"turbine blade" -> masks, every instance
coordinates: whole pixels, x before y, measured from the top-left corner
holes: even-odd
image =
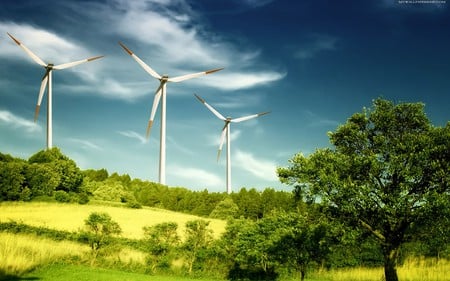
[[[211,74],[213,73],[221,70],[225,68],[216,68],[218,69],[207,70],[207,71],[190,74],[174,77],[168,79],[169,82],[179,82],[190,79],[205,75]]]
[[[226,118],[211,106],[207,103],[206,102],[206,101],[196,94],[194,94],[198,100],[206,106],[215,116],[224,121],[226,120]]]
[[[218,152],[217,159],[217,161],[219,161],[220,155],[222,150],[226,135],[228,123],[226,121],[225,125],[222,130],[220,141]]]
[[[15,38],[9,33],[7,33],[15,43],[21,47],[36,63],[42,66],[47,66],[47,64],[30,50],[28,48]]]
[[[157,90],[156,90],[151,113],[147,128],[146,136],[149,137],[150,132],[153,122],[159,103],[162,93],[162,89],[163,83],[161,83]]]
[[[40,107],[43,97],[45,90],[47,85],[49,72],[48,73],[47,71],[42,80],[38,97],[37,105],[36,105],[34,121],[36,122],[39,114]]]
[[[120,42],[119,41],[120,46],[141,66],[144,70],[152,76],[157,79],[161,79],[163,77],[160,75],[144,62],[129,49],[123,44]]]
[[[88,62],[105,57],[103,56],[95,56],[97,57],[93,57],[77,61],[53,66],[53,69],[60,70],[76,66],[77,65]]]
[[[237,123],[248,120],[264,115],[269,113],[271,112],[263,112],[261,113],[260,113],[252,115],[247,116],[234,119],[230,120],[232,121],[230,122]]]

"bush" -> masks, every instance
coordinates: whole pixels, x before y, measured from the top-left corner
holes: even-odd
[[[80,193],[78,196],[78,204],[82,204],[82,205],[86,204],[90,201],[89,196],[85,193]]]
[[[141,209],[142,207],[142,205],[136,201],[134,199],[133,201],[127,202],[126,206],[129,208],[137,209]]]
[[[69,194],[66,192],[62,190],[59,190],[54,193],[55,199],[55,200],[59,202],[66,203],[70,202],[71,199]]]

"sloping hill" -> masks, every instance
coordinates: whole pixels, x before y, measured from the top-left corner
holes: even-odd
[[[222,220],[203,218],[191,215],[153,208],[132,209],[118,206],[112,206],[92,204],[85,205],[39,202],[2,202],[0,205],[0,222],[5,222],[14,221],[33,226],[42,226],[53,229],[71,231],[76,231],[84,226],[84,220],[93,212],[105,212],[109,214],[114,221],[118,222],[123,231],[122,237],[138,239],[143,237],[143,226],[150,226],[164,222],[176,222],[178,225],[179,235],[183,238],[185,230],[185,223],[191,220],[202,219],[210,222],[209,227],[214,232],[214,237],[218,238],[225,231],[226,222]]]

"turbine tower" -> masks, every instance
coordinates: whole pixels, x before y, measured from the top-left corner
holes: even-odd
[[[219,68],[206,71],[174,77],[170,77],[167,75],[160,75],[144,62],[129,49],[123,44],[119,42],[120,46],[149,74],[160,82],[159,86],[156,91],[146,133],[148,139],[153,122],[160,100],[161,100],[161,116],[160,139],[160,148],[159,171],[159,184],[165,184],[166,182],[165,164],[166,160],[166,90],[166,84],[169,82],[179,82],[190,79],[209,74],[222,70],[224,68]]]
[[[227,147],[226,170],[226,189],[228,194],[231,194],[231,158],[230,147],[231,143],[230,136],[230,123],[237,123],[249,120],[269,113],[271,112],[263,112],[256,114],[251,115],[233,119],[230,117],[226,118],[216,110],[203,99],[199,95],[194,94],[198,100],[202,103],[217,117],[225,122],[225,124],[222,130],[217,158],[217,162],[219,160],[223,145],[226,137]]]
[[[48,86],[47,109],[47,133],[46,148],[51,150],[52,146],[52,82],[52,70],[60,70],[72,67],[80,64],[98,59],[104,56],[99,56],[73,62],[57,65],[50,63],[47,64],[24,45],[10,34],[7,33],[15,43],[21,47],[35,62],[45,68],[45,73],[41,83],[38,99],[35,111],[35,115],[34,120],[36,123],[39,113],[40,107],[44,93]]]

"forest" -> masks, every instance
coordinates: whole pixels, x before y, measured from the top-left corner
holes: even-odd
[[[280,181],[293,188],[291,193],[267,188],[261,191],[254,188],[243,188],[231,194],[189,190],[184,187],[170,187],[109,172],[105,169],[95,170],[80,170],[76,163],[56,148],[40,151],[25,160],[0,152],[0,201],[48,201],[66,203],[117,202],[129,208],[153,207],[200,216],[205,219],[191,222],[185,226],[192,233],[182,242],[176,234],[177,225],[169,222],[145,229],[145,247],[137,243],[136,248],[144,247],[147,254],[147,270],[154,273],[170,271],[172,264],[182,255],[186,274],[215,276],[232,280],[275,280],[281,276],[297,273],[303,281],[311,270],[363,266],[384,268],[385,281],[398,281],[396,267],[410,257],[450,258],[450,174],[450,122],[444,127],[434,127],[426,116],[421,103],[398,103],[379,99],[374,101],[373,107],[356,113],[329,135],[333,147],[320,149],[307,156],[299,153],[289,160],[287,167],[280,167],[277,171]],[[102,242],[115,240],[92,240],[92,237],[113,237],[120,232],[120,226],[115,224],[107,214],[94,214],[86,220],[86,225],[95,236],[82,235],[74,240],[89,242],[93,250],[101,256]],[[226,230],[219,239],[214,239],[208,229],[208,218],[227,220]],[[2,227],[8,230],[15,225]]]

